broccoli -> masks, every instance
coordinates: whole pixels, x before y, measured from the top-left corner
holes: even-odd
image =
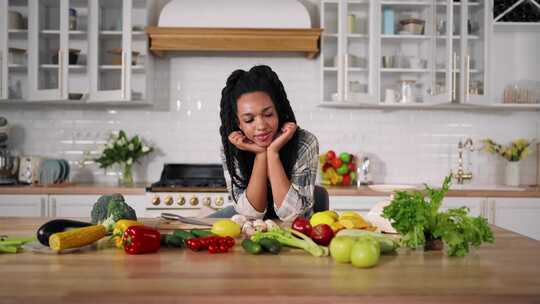
[[[118,220],[123,219],[128,219],[137,220],[136,213],[134,209],[127,204],[121,194],[115,194],[111,195],[102,195],[94,205],[91,212],[91,219],[93,224],[100,224],[104,225],[108,233],[112,232],[114,225]]]

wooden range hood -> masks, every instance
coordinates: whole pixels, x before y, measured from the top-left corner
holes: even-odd
[[[322,29],[318,28],[307,28],[297,29],[285,28],[281,29],[259,28],[213,28],[191,27],[147,27],[145,30],[149,37],[150,50],[158,56],[162,56],[166,52],[175,51],[220,51],[231,52],[238,51],[242,52],[246,51],[251,52],[305,52],[307,57],[311,59],[315,58],[319,51],[319,42]]]

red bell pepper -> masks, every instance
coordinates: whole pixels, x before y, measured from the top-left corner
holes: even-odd
[[[140,254],[157,252],[160,247],[160,233],[158,230],[145,226],[129,226],[125,231],[123,237],[124,251],[129,254]]]

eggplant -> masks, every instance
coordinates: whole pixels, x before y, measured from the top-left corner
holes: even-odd
[[[89,226],[94,225],[86,222],[64,219],[54,219],[44,224],[38,229],[37,234],[37,238],[40,243],[44,245],[49,247],[49,238],[52,234],[65,231],[72,228],[77,228]]]

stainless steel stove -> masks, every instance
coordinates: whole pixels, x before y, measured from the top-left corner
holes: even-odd
[[[158,216],[163,212],[170,212],[180,214],[184,216],[199,216],[202,214],[213,212],[232,204],[231,199],[228,194],[221,164],[165,164],[162,170],[160,180],[154,183],[146,189],[147,197],[146,211],[145,215],[151,217]]]

